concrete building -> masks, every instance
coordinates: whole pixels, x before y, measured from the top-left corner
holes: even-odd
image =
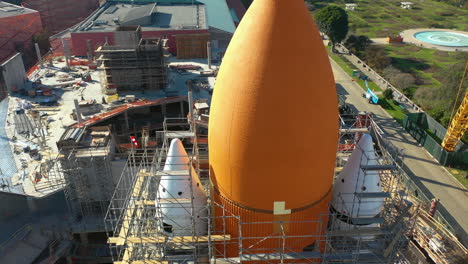
[[[0,63],[4,61],[18,52],[25,54],[29,57],[34,57],[32,39],[34,35],[42,31],[42,22],[38,11],[4,2],[0,0]]]
[[[227,0],[227,3],[232,16],[235,24],[238,25],[240,21],[243,17],[246,11],[246,7],[244,5],[241,1],[242,0]]]
[[[99,7],[99,0],[82,0],[78,1],[74,0],[23,0],[21,5],[39,11],[43,24],[45,29],[52,33],[56,33],[75,25],[80,22],[93,12],[93,11]]]
[[[115,33],[117,45],[103,45],[96,50],[99,55],[97,60],[102,63],[100,67],[104,69],[103,88],[107,94],[114,94],[121,91],[125,91],[137,90],[142,91],[146,90],[163,89],[166,83],[166,67],[163,55],[163,42],[160,38],[148,39],[140,39],[141,31],[139,26],[121,26]]]
[[[74,55],[85,56],[87,52],[87,41],[91,41],[91,47],[95,49],[105,43],[115,46],[117,29],[121,26],[141,26],[142,38],[163,38],[168,39],[167,44],[172,54],[177,54],[178,48],[178,37],[184,35],[192,35],[192,40],[199,43],[191,43],[195,46],[207,44],[205,38],[198,39],[193,37],[210,34],[214,50],[226,48],[235,30],[234,18],[226,2],[222,1],[209,1],[201,0],[197,1],[179,0],[143,0],[137,1],[121,0],[108,1],[78,26],[70,31],[71,44]]]
[[[0,64],[0,100],[4,99],[8,94],[14,91],[20,90],[26,82],[26,76],[25,69],[22,58],[20,53],[16,54],[2,64]]]

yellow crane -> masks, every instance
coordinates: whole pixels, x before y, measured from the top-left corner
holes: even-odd
[[[468,129],[468,90],[465,94],[461,104],[458,110],[455,115],[454,115],[448,128],[446,134],[442,143],[442,147],[447,151],[452,152],[454,151],[456,146],[463,136]],[[468,63],[467,61],[465,68],[459,88],[459,92],[456,100],[454,105],[454,109],[462,88],[466,75],[468,67]]]

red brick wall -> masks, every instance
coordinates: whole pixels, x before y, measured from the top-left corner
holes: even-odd
[[[91,40],[91,45],[94,50],[105,43],[106,37],[107,37],[110,45],[114,44],[114,32],[95,32],[93,33],[89,32],[84,33],[71,33],[71,45],[72,55],[79,56],[87,56],[87,40]]]
[[[21,15],[0,18],[0,63],[18,52],[26,53],[26,55],[31,55],[35,58],[32,41],[33,35],[42,31],[42,25],[39,13],[35,12]]]
[[[99,0],[23,0],[22,5],[28,8],[39,11],[44,27],[52,33],[57,33],[77,24],[92,13],[95,10],[99,7]]]
[[[104,43],[105,43],[105,38],[107,35],[110,45],[114,44],[114,32],[87,32],[85,33],[71,33],[71,38],[72,54],[78,56],[87,56],[87,48],[86,43],[88,39],[90,39],[93,47],[95,49]],[[174,54],[178,53],[177,52],[176,41],[175,36],[178,34],[205,34],[209,33],[208,30],[174,30],[170,31],[142,31],[142,38],[164,37],[168,37],[169,51]]]
[[[142,32],[142,36],[145,38],[158,37],[166,37],[168,38],[168,42],[169,50],[173,55],[177,54],[176,38],[175,37],[176,35],[185,34],[207,34],[210,32],[207,30],[173,30],[171,31],[148,31]]]

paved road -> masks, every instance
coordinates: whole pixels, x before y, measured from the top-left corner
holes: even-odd
[[[422,191],[430,198],[436,197],[440,199],[440,209],[443,214],[446,209],[450,215],[447,219],[454,227],[455,231],[461,240],[468,245],[468,191],[450,174],[421,147],[417,143],[387,112],[377,105],[371,105],[362,96],[363,91],[361,87],[353,81],[334,61],[330,59],[336,82],[338,85],[338,92],[346,97],[346,101],[359,111],[369,111],[375,113],[375,119],[378,124],[386,134],[388,139],[397,147],[405,150],[405,164],[407,169],[407,173],[415,182]]]

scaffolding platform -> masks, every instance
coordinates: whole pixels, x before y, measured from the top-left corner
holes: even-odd
[[[359,198],[389,198],[391,197],[390,193],[386,192],[371,192],[367,193],[355,193],[356,197]]]
[[[195,135],[195,133],[191,131],[172,131],[174,132],[170,132],[166,133],[166,137],[169,139],[178,138],[180,139],[185,138],[193,138]]]
[[[367,171],[379,171],[396,170],[397,168],[397,166],[395,165],[361,165],[361,169]]]
[[[385,219],[381,217],[361,217],[359,218],[350,218],[350,222],[354,224],[355,225],[361,225],[378,224],[383,224],[385,221]]]
[[[369,129],[367,128],[342,128],[340,129],[339,130],[340,134],[347,134],[364,133],[368,133],[369,131]]]
[[[164,236],[158,237],[129,237],[125,238],[117,237],[112,237],[108,239],[108,243],[119,245],[141,244],[149,243],[152,244],[158,244],[163,243],[176,244],[199,243],[207,243],[210,241],[214,242],[219,241],[228,241],[232,238],[228,235],[213,235],[211,236],[187,236],[165,237]]]
[[[383,150],[378,153],[377,165],[362,165],[361,169],[366,174],[373,171],[379,171],[382,188],[381,192],[363,192],[360,186],[350,194],[354,197],[348,208],[359,210],[359,204],[378,201],[383,210],[377,215],[354,214],[350,211],[349,223],[345,223],[333,213],[329,213],[315,221],[324,226],[330,225],[325,234],[314,230],[309,233],[296,237],[277,233],[265,238],[237,237],[226,232],[222,225],[214,225],[215,222],[224,222],[228,218],[235,218],[239,227],[238,234],[243,234],[242,229],[258,223],[245,223],[233,212],[209,199],[205,208],[207,215],[202,217],[208,226],[207,234],[196,234],[194,224],[197,218],[191,199],[171,199],[158,197],[160,179],[184,180],[191,176],[192,170],[200,174],[200,163],[208,160],[208,148],[203,145],[203,159],[200,155],[196,122],[173,120],[164,124],[163,131],[156,135],[160,144],[153,157],[142,158],[143,162],[137,163],[129,156],[127,173],[122,174],[121,183],[122,187],[117,189],[108,211],[106,223],[111,224],[108,245],[119,253],[114,258],[114,263],[123,264],[138,263],[195,263],[202,258],[205,264],[215,260],[220,263],[241,263],[245,261],[260,261],[264,263],[277,263],[282,260],[305,260],[296,262],[311,262],[319,258],[323,264],[346,263],[391,263],[396,257],[407,240],[405,235],[411,227],[412,216],[409,210],[412,204],[405,200],[407,194],[400,188],[396,188],[399,177],[399,169],[393,157]],[[162,171],[168,156],[168,146],[173,138],[184,139],[190,164],[192,169],[177,171]],[[169,219],[160,212],[162,204],[179,209],[181,205],[193,212],[191,216],[192,226],[178,226],[176,215]],[[340,130],[343,144],[355,146],[360,137],[360,133],[375,133],[375,129],[356,127],[344,127]],[[315,237],[316,247],[304,252],[298,252],[285,247],[285,240]],[[268,250],[248,248],[246,240],[273,239],[278,240],[278,248]],[[338,149],[336,173],[345,165],[338,162],[346,161],[350,154],[349,149]],[[225,248],[234,246],[239,249],[239,255],[229,257]],[[209,198],[210,189],[209,178],[200,179]],[[376,145],[382,150],[382,140],[377,133]],[[177,231],[191,234],[175,235]],[[188,127],[186,131],[181,131],[181,127]],[[319,251],[318,245],[325,245]],[[280,226],[288,223],[281,221]],[[353,132],[356,137],[349,137]],[[169,225],[171,231],[166,231]],[[212,214],[216,209],[217,215]],[[171,130],[171,124],[175,129]]]
[[[383,259],[383,256],[371,253],[358,253],[360,252],[353,253],[331,254],[323,254],[317,251],[311,251],[309,252],[299,252],[277,253],[255,254],[247,254],[241,255],[241,258],[236,258],[236,260],[241,259],[241,261],[263,261],[286,260],[304,260],[321,259],[329,261],[352,261],[358,259],[361,261],[367,261]]]

